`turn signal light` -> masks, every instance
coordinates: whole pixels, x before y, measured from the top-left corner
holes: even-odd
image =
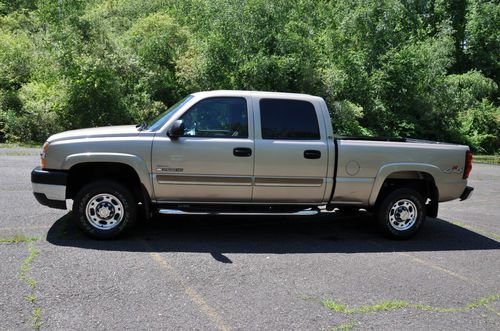
[[[49,143],[47,142],[45,142],[42,148],[42,153],[40,154],[41,160],[41,168],[44,169],[46,168],[46,155],[49,145]]]
[[[467,149],[466,154],[466,158],[464,170],[463,179],[467,179],[469,176],[472,169],[472,162],[473,156],[471,151]]]

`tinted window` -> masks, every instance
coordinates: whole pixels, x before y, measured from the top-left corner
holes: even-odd
[[[246,99],[242,98],[228,98],[222,97],[220,98],[212,98],[203,100],[199,102],[187,111],[181,118],[185,126],[184,136],[201,137],[231,137],[248,138],[248,120]]]
[[[309,102],[297,100],[267,99],[262,99],[260,102],[260,110],[262,134],[262,139],[316,140],[320,140],[319,126],[314,106]]]
[[[190,95],[189,95],[175,104],[169,108],[168,108],[166,112],[163,113],[149,123],[146,127],[147,130],[150,130],[155,131],[161,128],[176,111],[177,110],[182,107],[189,101],[194,97]]]

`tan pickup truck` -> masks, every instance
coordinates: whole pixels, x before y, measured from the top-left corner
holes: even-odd
[[[407,139],[363,138],[335,138],[326,104],[322,98],[303,94],[244,91],[211,91],[191,94],[174,105],[155,120],[142,125],[116,126],[68,131],[51,136],[43,146],[41,165],[33,170],[31,177],[35,197],[41,204],[66,210],[66,199],[73,199],[73,215],[76,222],[87,235],[98,239],[112,238],[130,229],[137,220],[148,218],[155,214],[278,215],[312,215],[324,210],[355,208],[369,210],[386,234],[395,238],[407,238],[415,234],[422,225],[426,216],[437,217],[439,202],[468,198],[473,189],[466,184],[471,169],[472,155],[467,146]]]

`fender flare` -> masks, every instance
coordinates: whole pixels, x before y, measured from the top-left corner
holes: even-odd
[[[119,163],[129,165],[137,174],[140,181],[145,188],[151,199],[154,195],[154,193],[150,177],[149,170],[147,167],[146,163],[143,159],[136,155],[121,153],[115,153],[91,152],[89,153],[84,153],[72,154],[66,157],[62,164],[61,169],[68,170],[77,164],[102,162]]]
[[[369,205],[374,206],[381,190],[383,184],[388,177],[392,174],[398,172],[405,172],[409,171],[426,173],[432,176],[437,186],[437,179],[441,174],[441,170],[436,166],[428,164],[420,163],[390,163],[382,166],[379,170],[376,176],[369,199]]]

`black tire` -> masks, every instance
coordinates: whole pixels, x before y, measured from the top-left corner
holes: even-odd
[[[399,188],[387,195],[380,204],[377,209],[376,216],[379,227],[386,236],[393,239],[407,239],[415,235],[419,230],[423,224],[426,216],[426,207],[423,198],[416,190],[408,188]]]
[[[74,198],[73,211],[73,219],[84,233],[90,237],[96,239],[110,239],[120,236],[130,229],[135,223],[137,216],[137,203],[129,189],[116,182],[107,180],[99,180],[91,183],[81,188]],[[108,214],[105,219],[100,217],[101,213]],[[98,213],[100,209],[107,209],[113,211],[105,211]]]

